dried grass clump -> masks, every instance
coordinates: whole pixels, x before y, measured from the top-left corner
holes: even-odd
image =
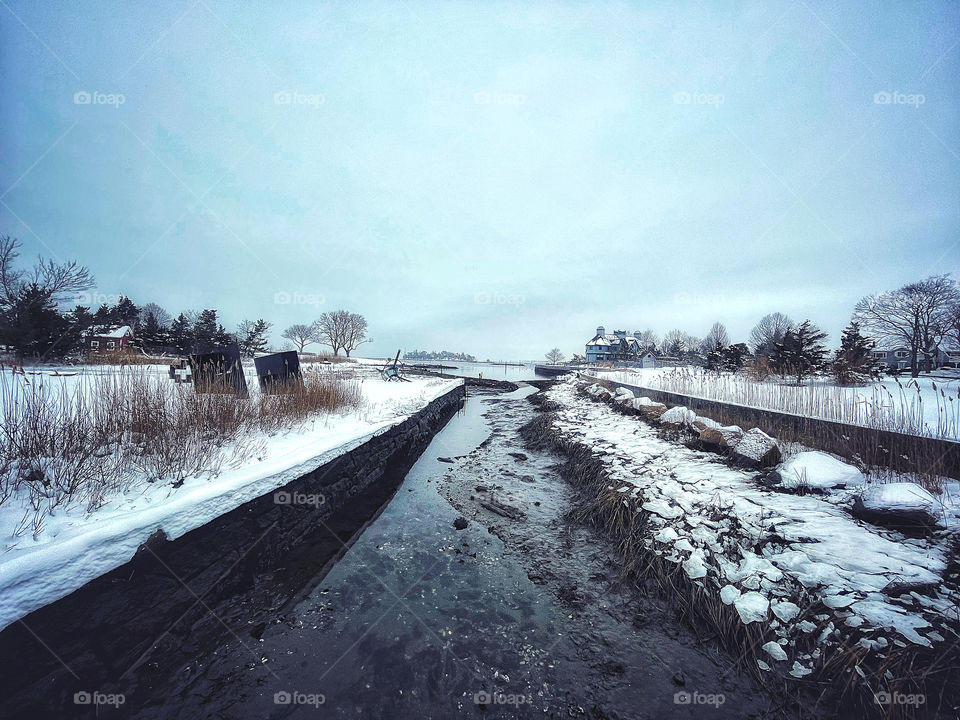
[[[334,372],[307,370],[303,384],[292,384],[271,395],[255,391],[248,400],[229,393],[197,393],[192,386],[173,383],[165,377],[135,366],[92,376],[83,375],[73,387],[18,373],[0,372],[0,503],[25,493],[30,505],[14,534],[21,535],[29,528],[36,537],[42,530],[46,516],[67,503],[85,503],[89,511],[101,506],[109,494],[126,491],[139,482],[169,482],[176,486],[192,475],[217,476],[225,466],[233,467],[264,451],[264,435],[293,427],[317,415],[359,405],[361,396],[359,383]]]

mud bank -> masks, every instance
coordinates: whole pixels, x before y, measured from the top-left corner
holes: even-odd
[[[267,619],[310,592],[360,532],[380,512],[433,437],[462,406],[466,390],[460,385],[402,422],[347,453],[271,493],[246,504],[171,542],[159,530],[137,553],[132,560],[60,600],[34,612],[0,633],[0,672],[5,690],[2,717],[55,717],[130,716],[134,708],[162,696],[172,669],[201,656],[232,634],[241,617],[254,643]],[[76,693],[95,693],[133,698],[135,702],[95,707],[74,702]]]

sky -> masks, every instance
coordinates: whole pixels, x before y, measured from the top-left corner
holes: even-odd
[[[858,298],[960,267],[960,4],[953,2],[529,2],[249,3],[203,0],[157,3],[0,0],[0,234],[20,238],[24,254],[86,264],[98,281],[86,298],[95,306],[124,294],[139,304],[155,301],[173,314],[215,306],[229,330],[246,317],[271,321],[276,346],[282,329],[342,307],[366,316],[373,340],[361,354],[391,357],[398,348],[463,351],[484,359],[538,359],[552,347],[579,354],[596,329],[682,329],[700,337],[718,320],[741,342],[761,316],[776,311],[819,324],[836,344]]]

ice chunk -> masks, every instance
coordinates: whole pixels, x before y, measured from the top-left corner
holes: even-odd
[[[762,621],[766,619],[769,606],[769,601],[767,597],[757,592],[748,592],[743,594],[733,602],[739,614],[742,621],[746,624]]]
[[[721,589],[720,596],[722,602],[727,605],[734,603],[736,599],[740,597],[741,591],[733,585],[728,584]]]
[[[772,602],[772,611],[775,616],[784,622],[789,622],[795,618],[800,612],[800,608],[794,603],[787,601]]]
[[[787,655],[780,644],[774,641],[769,641],[762,646],[762,649],[768,653],[771,657],[773,659],[777,661],[782,661],[787,660]]]

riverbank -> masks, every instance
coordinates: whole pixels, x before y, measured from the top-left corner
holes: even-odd
[[[564,475],[581,492],[583,515],[618,543],[625,574],[669,599],[688,622],[738,655],[738,666],[771,687],[785,687],[798,696],[813,694],[823,707],[838,707],[849,717],[937,717],[957,703],[957,687],[952,678],[956,655],[956,550],[949,529],[924,538],[907,538],[898,532],[859,523],[844,509],[853,489],[805,491],[766,487],[758,481],[767,474],[735,467],[714,454],[685,447],[671,430],[616,411],[612,393],[599,387],[568,380],[541,396],[543,415],[528,429],[527,438],[564,456]],[[916,703],[883,703],[884,697],[908,697]]]
[[[171,669],[205,656],[222,638],[223,632],[258,635],[279,609],[306,594],[386,503],[424,448],[461,406],[465,391],[460,384],[445,388],[424,407],[366,437],[318,465],[296,471],[263,494],[244,501],[205,524],[175,537],[160,529],[130,559],[59,600],[34,611],[0,633],[0,670],[7,690],[3,708],[13,716],[82,717],[91,709],[73,702],[75,693],[99,693],[130,698],[121,715],[159,700],[157,689],[169,682]]]

